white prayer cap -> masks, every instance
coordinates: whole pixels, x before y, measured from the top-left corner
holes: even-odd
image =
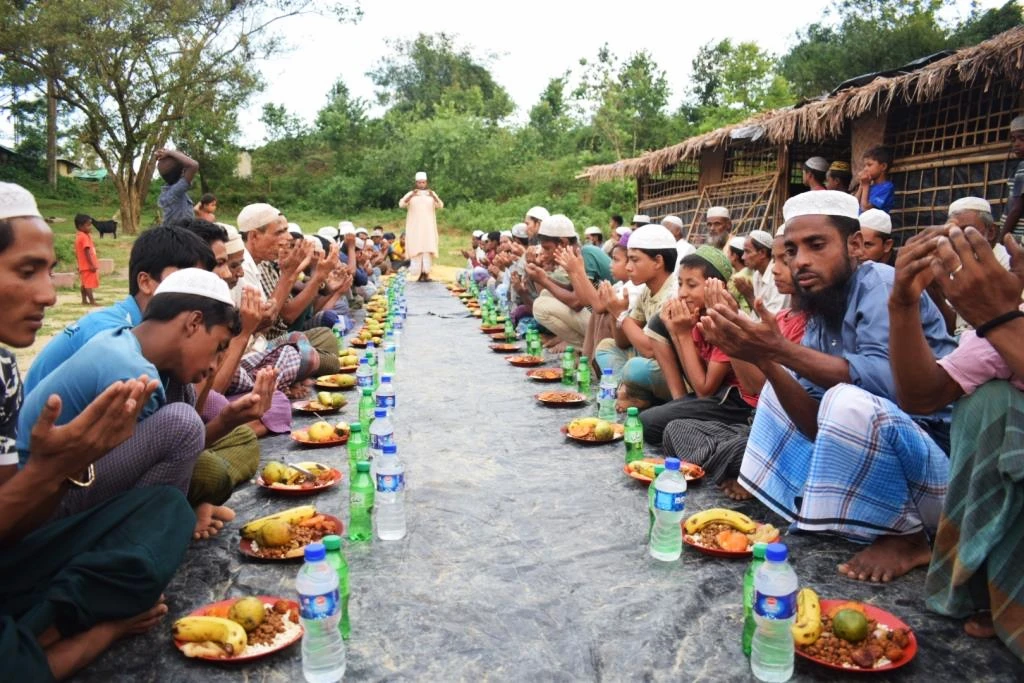
[[[512,231],[506,230],[500,232],[500,236],[503,237],[507,237],[511,239],[513,235]]]
[[[821,215],[840,216],[857,219],[859,215],[860,204],[855,197],[844,192],[829,190],[806,191],[788,199],[783,206],[783,216],[786,223],[794,218],[807,215]]]
[[[354,231],[357,236],[361,234],[365,236],[368,236],[368,232],[366,228],[359,226],[361,227],[356,227]]]
[[[343,236],[351,234],[355,234],[356,230],[354,224],[349,221],[342,221],[339,222],[337,234],[339,236]]]
[[[1011,121],[1010,126],[1010,132],[1024,132],[1024,114],[1016,117]]]
[[[889,214],[878,209],[873,208],[863,212],[859,217],[859,221],[862,228],[867,228],[883,234],[891,234],[892,230],[892,223]]]
[[[312,235],[303,235],[303,239],[309,242],[313,247],[314,251],[319,253],[323,253],[324,249],[323,244],[320,239],[316,236]]]
[[[526,225],[525,223],[517,223],[512,227],[511,231],[512,237],[523,239],[527,239],[529,236]]]
[[[361,250],[365,248],[365,240],[357,237],[355,240],[355,247],[357,250]]]
[[[620,226],[615,229],[615,234],[621,237],[622,236],[629,235],[632,231],[631,227],[625,226]]]
[[[339,229],[331,226],[324,226],[317,231],[317,235],[325,239],[333,241],[336,240],[339,235]]]
[[[561,238],[572,238],[577,237],[574,224],[568,217],[562,214],[556,214],[550,216],[542,221],[539,230],[539,235],[548,237]]]
[[[20,186],[12,183],[0,182],[0,219],[5,219],[19,217],[42,217],[32,193]]]
[[[237,218],[237,227],[240,233],[246,233],[274,223],[281,216],[281,212],[271,205],[264,203],[256,203],[248,205],[242,209]]]
[[[237,253],[244,250],[244,245],[239,232],[234,226],[222,223],[216,223],[225,230],[228,236],[228,240],[225,245],[227,254]]]
[[[971,210],[991,214],[992,210],[989,202],[983,198],[975,197],[965,197],[954,201],[949,207],[948,214],[951,215],[963,211]]]
[[[766,231],[762,230],[753,230],[748,235],[749,238],[756,243],[769,249],[771,249],[774,239],[772,235]]]
[[[422,172],[417,172],[415,175],[415,181],[426,181],[427,179],[427,175],[426,173],[421,171]]]
[[[532,218],[539,221],[543,221],[551,215],[548,210],[540,206],[534,206],[526,213],[526,217]]]
[[[682,219],[677,216],[673,215],[669,215],[662,218],[661,224],[665,226],[673,225],[679,228],[683,228],[683,223]]]
[[[665,226],[648,224],[641,227],[633,231],[629,236],[627,247],[630,249],[644,249],[655,250],[675,248],[677,240]]]
[[[472,234],[473,237],[478,239],[483,237],[486,234],[482,231],[480,230],[474,230]]]
[[[195,295],[215,300],[233,306],[234,304],[231,294],[225,281],[217,275],[209,271],[193,267],[175,271],[162,280],[155,291],[154,296],[173,293]]]
[[[728,239],[727,246],[741,251],[744,250],[745,244],[745,238],[741,236],[735,236]]]
[[[590,226],[585,229],[584,235],[596,235],[603,236],[603,232],[599,227],[595,226]]]
[[[288,232],[294,236],[303,236],[304,234],[298,224],[289,221],[288,226]]]
[[[785,224],[783,223],[784,224],[780,225],[775,234],[775,237],[783,237],[785,233]]]
[[[373,236],[379,236],[383,237],[384,231],[382,227],[375,227],[372,232]]]
[[[631,222],[634,224],[638,223],[644,225],[652,223],[648,215],[640,214],[634,214]]]
[[[706,215],[706,218],[710,219],[713,218],[720,218],[731,219],[731,215],[729,209],[723,206],[716,206],[708,208]]]
[[[829,162],[821,156],[815,156],[808,159],[804,162],[804,166],[810,169],[824,173],[828,172],[829,168]]]

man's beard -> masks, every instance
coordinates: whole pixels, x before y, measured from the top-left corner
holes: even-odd
[[[718,249],[722,249],[725,247],[728,240],[728,233],[723,231],[723,232],[711,235],[709,235],[710,241],[713,246]]]
[[[806,313],[808,317],[821,317],[827,329],[836,330],[840,329],[847,307],[847,303],[853,271],[848,260],[844,259],[844,269],[837,274],[837,281],[823,290],[815,292],[810,291],[802,287],[794,274],[794,285],[800,304],[800,309]]]

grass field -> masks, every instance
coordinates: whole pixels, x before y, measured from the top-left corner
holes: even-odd
[[[93,309],[82,305],[77,283],[74,287],[58,289],[58,303],[48,310],[34,345],[24,349],[13,349],[23,373],[27,371],[32,359],[51,337]],[[100,277],[100,288],[95,292],[99,306],[108,306],[128,294],[128,265],[133,236],[120,235],[115,239],[109,236],[100,237],[94,231],[93,236],[99,258],[110,258],[114,260],[114,274]],[[76,202],[65,200],[39,198],[40,211],[50,222],[56,236],[73,239],[75,233],[73,219],[75,213],[87,213],[100,220],[112,217],[117,206],[95,201]],[[468,234],[440,225],[439,263],[433,273],[435,279],[452,280],[456,271],[465,262],[458,251],[468,246]],[[399,233],[404,227],[404,216],[397,211],[391,216],[357,216],[356,224],[368,226],[384,225],[385,229]],[[300,212],[288,216],[290,220],[300,224],[308,234],[325,225],[336,225],[338,220],[326,216]],[[67,272],[74,270],[74,264],[61,263],[56,270]],[[228,222],[235,222],[227,214],[223,214]]]

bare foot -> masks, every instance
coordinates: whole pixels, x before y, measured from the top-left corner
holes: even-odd
[[[752,498],[752,494],[740,485],[737,479],[730,479],[722,482],[719,487],[730,499],[738,501],[748,500]]]
[[[964,630],[969,636],[980,639],[987,639],[995,637],[996,634],[991,614],[989,611],[980,612],[968,618],[964,623]]]
[[[568,346],[565,342],[560,340],[556,337],[553,337],[544,344],[544,345],[548,352],[555,354],[560,354],[564,353]]]
[[[927,565],[931,557],[931,552],[923,531],[908,535],[898,535],[880,536],[869,546],[855,555],[847,562],[837,566],[838,572],[858,581],[888,582],[905,574],[917,567]]]
[[[224,506],[215,506],[209,503],[201,503],[195,508],[196,522],[193,536],[194,540],[206,539],[216,535],[223,527],[225,523],[234,519],[235,515],[234,511]]]
[[[310,386],[303,382],[296,382],[287,387],[283,392],[289,398],[293,400],[300,400],[308,398],[310,395]]]

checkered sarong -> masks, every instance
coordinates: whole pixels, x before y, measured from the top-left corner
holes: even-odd
[[[803,531],[832,531],[855,541],[870,542],[880,535],[898,535],[936,529],[949,477],[949,461],[942,449],[894,403],[851,385],[840,384],[827,391],[818,410],[818,437],[811,442],[799,430],[783,409],[770,383],[762,391],[740,471],[739,482],[765,504]]]

